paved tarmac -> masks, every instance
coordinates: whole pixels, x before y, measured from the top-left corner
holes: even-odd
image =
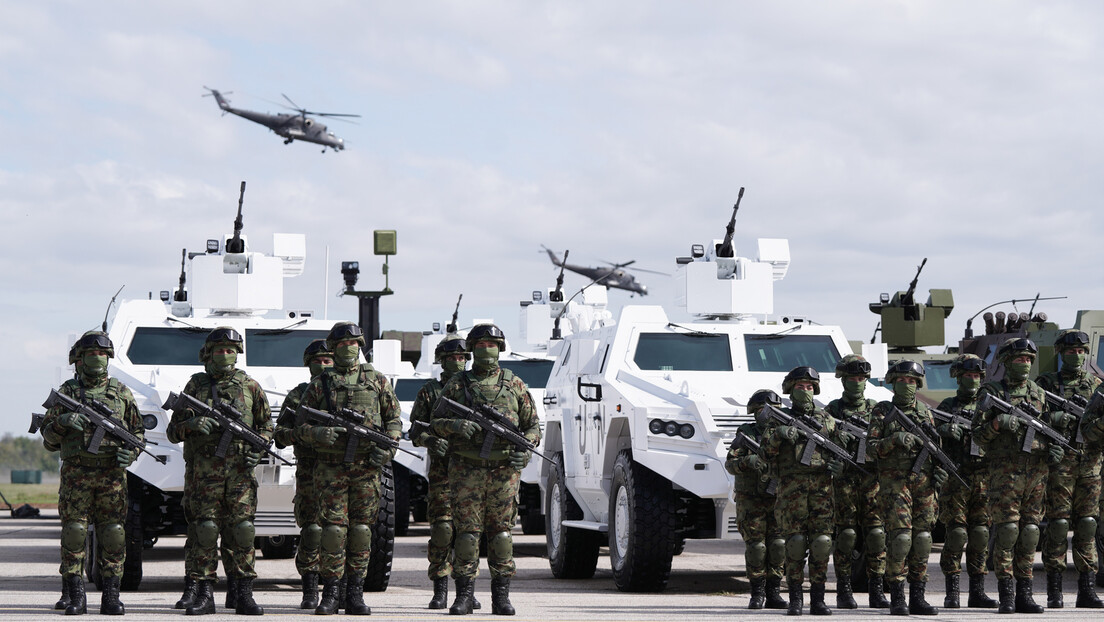
[[[525,536],[515,529],[515,554],[519,571],[512,584],[511,598],[521,620],[676,620],[778,618],[784,611],[747,611],[749,588],[743,568],[743,545],[741,541],[688,540],[684,553],[675,558],[668,590],[657,594],[630,594],[615,590],[605,548],[593,580],[555,580],[549,571],[543,536]],[[55,510],[43,510],[43,518],[18,520],[3,512],[0,521],[0,619],[55,619],[64,612],[51,609],[61,590],[58,576],[60,525]],[[448,619],[447,610],[432,611],[425,609],[432,592],[425,574],[428,525],[415,523],[407,536],[396,539],[392,578],[386,592],[364,594],[374,619]],[[182,537],[164,538],[144,554],[144,576],[139,592],[123,592],[128,618],[147,620],[181,619],[183,611],[171,609],[182,591]],[[264,559],[259,553],[255,596],[269,617],[305,616],[311,612],[299,610],[298,577],[291,559]],[[1104,611],[1069,608],[1029,617],[1033,619],[1104,619]],[[484,562],[476,591],[485,608],[466,619],[490,619],[489,579]],[[938,570],[938,544],[929,565],[934,574],[928,593],[929,603],[943,604],[943,579]],[[940,609],[938,620],[981,619],[996,615],[994,610]],[[887,619],[887,611],[862,608],[852,611],[834,610],[833,620]],[[1037,562],[1035,577],[1036,600],[1045,602],[1045,579]],[[1073,605],[1075,578],[1072,569],[1067,574],[1067,606]],[[99,592],[89,593],[89,613],[98,618]],[[203,620],[241,619],[219,606],[217,614]],[[996,578],[988,576],[989,594],[995,596]],[[835,594],[828,592],[827,603],[834,606]],[[225,596],[220,590],[216,599],[220,605]],[[856,595],[861,605],[866,595]],[[830,574],[829,591],[835,586]]]

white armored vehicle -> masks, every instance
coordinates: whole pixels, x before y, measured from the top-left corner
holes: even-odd
[[[633,305],[624,307],[615,322],[608,314],[567,309],[564,318],[573,318],[574,332],[550,350],[557,360],[547,386],[544,449],[555,464],[540,463],[549,561],[557,578],[590,578],[595,571],[600,546],[606,543],[617,588],[627,591],[660,591],[666,587],[673,556],[681,552],[686,538],[736,538],[732,477],[724,470],[725,455],[739,425],[751,420],[745,411],[752,392],[768,387],[779,391],[785,373],[799,365],[812,366],[822,374],[821,399],[826,403],[842,394],[841,382],[833,376],[836,363],[851,350],[841,329],[785,318],[779,323],[765,321],[773,311],[773,283],[785,277],[790,262],[787,239],[759,239],[757,260],[734,256],[730,227],[728,238],[709,247],[693,244],[690,256],[677,258],[676,304],[694,317],[688,321],[672,321],[661,306]]]

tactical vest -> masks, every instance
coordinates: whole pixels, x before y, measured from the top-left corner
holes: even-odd
[[[519,413],[523,398],[515,389],[513,371],[501,367],[498,381],[491,383],[486,382],[491,376],[481,382],[471,370],[457,375],[464,392],[467,404],[471,407],[482,405],[490,405],[512,422],[514,426],[520,428]],[[479,450],[482,446],[485,434],[481,428],[469,439],[454,438],[452,442],[458,450]],[[493,444],[491,449],[512,449],[514,445],[498,437]]]
[[[436,379],[430,379],[420,389],[410,414],[411,430],[410,437],[415,446],[423,446],[425,438],[433,434],[428,427],[434,406],[443,393],[444,384]],[[427,424],[425,426],[417,425],[415,423]]]
[[[87,403],[87,398],[92,398],[105,404],[114,414],[111,418],[120,420],[126,429],[130,429],[125,419],[128,402],[124,397],[128,392],[125,386],[115,378],[109,378],[104,385],[93,388],[84,388],[78,379],[74,378],[65,382],[62,386],[60,392],[83,403]],[[100,446],[100,453],[96,454],[89,453],[86,449],[96,428],[90,423],[85,426],[82,434],[71,433],[62,438],[61,455],[62,460],[77,457],[90,461],[98,459],[114,464],[115,460],[113,448],[119,445],[118,441],[109,435],[105,435]]]
[[[922,449],[909,450],[901,446],[896,446],[890,455],[880,454],[877,462],[879,470],[888,469],[901,469],[910,470]],[[934,427],[933,417],[927,407],[919,401],[915,401],[913,406],[906,408],[898,407],[890,401],[878,403],[877,416],[884,418],[895,406],[914,422],[924,422]],[[882,423],[880,442],[885,443],[894,433],[905,431],[896,421],[889,424]],[[924,470],[930,470],[935,464],[935,458],[929,458],[928,463],[924,465]]]
[[[807,444],[807,440],[802,434],[796,443],[782,441],[776,461],[778,473],[783,477],[818,472],[826,472],[827,461],[830,457],[829,452],[818,445],[812,454],[809,466],[799,463]],[[824,436],[830,438],[835,436],[835,421],[823,409],[814,409],[810,415],[821,424],[820,433]],[[782,408],[783,412],[790,414],[794,412],[792,408]]]
[[[1012,394],[1003,379],[998,382],[989,382],[982,388],[987,392],[1013,405],[1017,405],[1023,402],[1029,403],[1041,412],[1046,410],[1045,397],[1041,388],[1033,381],[1027,380],[1022,389]],[[1022,451],[1023,442],[1026,434],[1026,426],[1021,425],[1021,429],[1014,435],[1001,431],[984,447],[990,459],[1025,456]],[[1030,452],[1035,455],[1046,454],[1047,446],[1042,435],[1036,434]],[[986,421],[992,422],[991,418]]]
[[[380,405],[382,389],[381,383],[388,383],[385,378],[368,365],[361,364],[357,367],[355,380],[350,383],[345,375],[332,368],[326,370],[320,377],[323,390],[325,408],[331,412],[336,412],[344,407],[364,415],[364,420],[361,424],[383,432]],[[344,435],[346,442],[341,442],[329,447],[320,447],[315,450],[320,454],[344,454],[347,444],[348,436]],[[357,446],[356,457],[366,457],[375,444],[361,440]]]
[[[283,440],[291,436],[296,426],[296,411],[310,383],[304,382],[289,391],[285,398],[277,423],[277,438]],[[297,461],[304,461],[313,459],[315,455],[315,450],[303,443],[284,443],[284,445],[293,445],[293,451]]]
[[[769,472],[763,473],[753,470],[747,471],[737,471],[734,475],[734,492],[739,496],[769,497],[766,492],[770,479]],[[758,442],[762,445],[763,434],[756,423],[748,423],[740,426],[738,431],[742,432],[749,438]],[[740,459],[752,453],[745,449],[741,449],[736,452],[736,459]]]
[[[941,443],[946,454],[958,464],[965,466],[976,465],[985,454],[985,447],[979,443],[978,450],[979,456],[970,456],[972,431],[968,429],[962,440],[957,442],[950,438],[943,437]],[[965,403],[957,394],[943,400],[938,407],[938,410],[972,420],[976,413],[977,397]]]
[[[253,427],[253,395],[247,388],[250,378],[243,370],[235,369],[233,373],[217,381],[214,377],[206,372],[200,372],[192,376],[188,383],[194,390],[193,398],[213,406],[215,394],[220,401],[229,404],[242,415],[241,423],[247,427]],[[212,456],[222,435],[221,429],[216,429],[215,433],[204,435],[194,434],[184,439],[184,452],[186,461],[198,453],[208,457]],[[241,452],[243,442],[236,438],[231,441],[229,454]]]

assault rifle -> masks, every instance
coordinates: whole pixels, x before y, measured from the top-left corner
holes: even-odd
[[[802,416],[794,416],[787,414],[770,404],[764,404],[763,408],[767,411],[769,416],[782,424],[794,427],[808,440],[799,461],[804,466],[810,465],[813,453],[817,447],[821,447],[845,463],[866,475],[871,475],[861,465],[852,458],[849,452],[820,433],[821,423]]]
[[[265,452],[289,466],[295,466],[270,448],[272,441],[262,436],[253,429],[242,422],[244,416],[231,405],[218,400],[215,406],[211,406],[190,395],[182,393],[170,393],[162,409],[176,411],[191,407],[197,416],[210,417],[216,421],[223,431],[216,448],[215,456],[225,458],[231,442],[234,438],[238,438],[256,450]]]
[[[858,443],[854,459],[858,464],[865,464],[867,460],[868,430],[868,423],[859,418],[845,415],[836,419],[842,430],[854,436],[858,439]]]
[[[743,431],[738,430],[730,446],[737,449],[743,449],[758,456],[763,462],[768,462],[767,458],[759,442],[746,435]],[[778,477],[774,476],[769,481],[765,491],[768,496],[776,496],[777,488],[779,481]]]
[[[1044,390],[1046,400],[1051,406],[1068,413],[1075,415],[1078,419],[1078,424],[1075,436],[1074,442],[1080,443],[1084,442],[1082,429],[1086,413],[1093,412],[1104,406],[1104,393],[1096,392],[1090,400],[1078,394],[1073,395],[1069,400],[1057,394]]]
[[[519,450],[526,451],[541,458],[550,463],[554,462],[538,451],[535,444],[529,441],[508,418],[489,405],[480,405],[473,409],[446,397],[441,397],[436,404],[431,418],[452,418],[449,416],[458,416],[478,424],[484,431],[485,437],[479,456],[485,459],[489,456],[494,440],[500,437],[511,443]]]
[[[132,433],[106,404],[92,398],[86,397],[86,403],[75,400],[52,389],[49,396],[43,404],[45,408],[59,407],[67,411],[79,413],[87,417],[95,429],[85,450],[93,454],[99,454],[100,445],[107,434],[129,449],[145,453],[161,464],[166,464],[166,457],[154,455],[146,449],[147,444],[157,444],[150,441],[145,441]],[[32,433],[41,423],[41,419],[35,421],[35,415],[32,415]]]
[[[364,424],[365,420],[364,414],[348,408],[340,408],[334,413],[315,409],[301,404],[296,412],[297,421],[301,423],[312,423],[323,426],[344,428],[348,436],[343,462],[349,463],[353,461],[361,439],[370,441],[381,447],[389,449],[397,449],[424,461],[424,457],[400,446],[399,442],[386,434]]]
[[[932,437],[938,438],[933,427],[913,421],[898,408],[893,406],[893,410],[882,420],[886,427],[895,422],[906,432],[920,439],[923,446],[912,466],[911,472],[919,474],[930,457],[934,456],[939,462],[943,469],[952,475],[968,488],[970,484],[959,474],[957,465],[940,447]]]
[[[943,424],[950,424],[964,426],[970,442],[969,455],[973,457],[980,457],[980,448],[974,438],[971,430],[972,426],[972,420],[967,418],[933,408],[930,408],[933,418]]]
[[[1060,445],[1066,452],[1071,452],[1075,455],[1081,455],[1080,451],[1076,448],[1060,433],[1042,421],[1040,411],[1030,404],[1022,401],[1019,405],[1013,405],[998,398],[987,392],[978,405],[979,410],[986,411],[994,409],[1002,413],[1014,416],[1025,424],[1026,430],[1022,451],[1030,454],[1032,444],[1037,433],[1041,434],[1051,442]]]

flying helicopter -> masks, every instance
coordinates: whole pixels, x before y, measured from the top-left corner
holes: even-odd
[[[647,287],[636,280],[635,276],[624,269],[632,264],[636,260],[620,263],[605,262],[610,264],[610,267],[590,267],[567,264],[556,255],[554,251],[543,246],[541,248],[547,253],[553,264],[592,279],[594,283],[598,283],[607,287],[621,289],[641,295],[647,295]],[[633,268],[637,271],[670,276],[666,273],[637,268]]]
[[[321,152],[325,153],[327,147],[337,151],[344,150],[344,141],[328,130],[326,126],[309,117],[361,117],[356,114],[326,113],[309,111],[298,106],[285,95],[281,94],[292,106],[283,106],[298,113],[296,114],[284,113],[270,114],[230,107],[229,101],[217,90],[205,87],[210,93],[203,96],[213,96],[221,110],[265,126],[275,133],[285,138],[284,144],[289,144],[295,140],[314,143],[324,146]]]

